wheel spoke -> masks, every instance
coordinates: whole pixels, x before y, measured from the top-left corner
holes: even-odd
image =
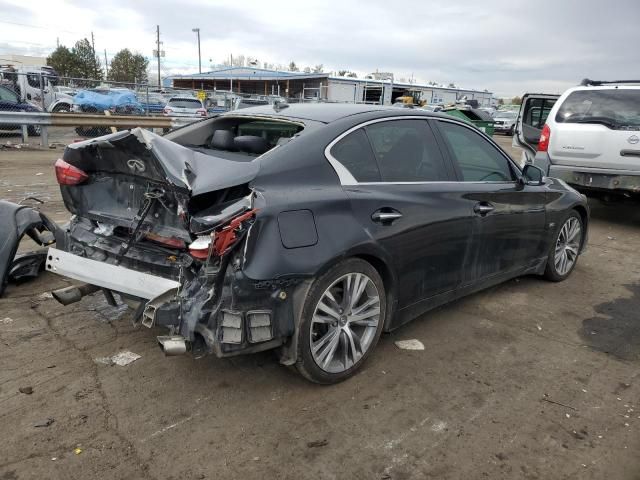
[[[317,314],[312,317],[312,321],[313,323],[324,324],[332,324],[336,322],[336,319],[332,318],[333,317],[322,316],[318,314]]]
[[[340,340],[340,329],[336,328],[333,331],[330,336],[330,339],[326,342],[326,346],[321,350],[323,351],[318,351],[318,359],[322,367],[325,368],[328,366],[333,359],[336,350]]]
[[[350,311],[357,305],[361,298],[368,284],[369,280],[362,275],[357,275],[357,280],[354,284],[354,292],[351,298],[350,305]]]
[[[338,310],[336,310],[328,305],[324,303],[324,296],[318,304],[317,309],[331,316],[337,320],[341,319],[340,318],[340,314]]]
[[[375,307],[370,309],[363,313],[357,315],[353,315],[349,316],[349,323],[353,323],[358,324],[358,322],[364,321],[374,316],[379,315],[380,311],[380,307]]]
[[[348,327],[344,329],[345,335],[348,339],[349,346],[351,353],[351,357],[353,365],[360,359],[363,354],[361,345],[359,337]]]
[[[354,309],[352,309],[352,315],[357,315],[361,313],[367,309],[368,308],[380,302],[378,297],[373,297],[371,298],[370,298],[361,305]]]
[[[339,332],[339,328],[332,328],[323,336],[315,343],[312,344],[312,350],[314,354],[317,354],[323,346],[324,346],[333,339],[334,336]]]

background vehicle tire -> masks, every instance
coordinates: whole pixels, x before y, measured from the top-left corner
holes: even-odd
[[[340,382],[350,377],[364,362],[378,342],[386,317],[386,295],[382,280],[376,269],[364,260],[354,258],[340,262],[315,280],[305,301],[299,330],[297,370],[308,379],[316,383],[329,384]]]
[[[53,112],[56,113],[67,113],[71,111],[69,106],[65,104],[60,104],[55,107],[54,106]]]
[[[512,126],[509,130],[507,134],[509,136],[513,136],[514,134],[514,130],[515,126]]]
[[[29,136],[40,136],[41,134],[41,127],[38,125],[28,126],[27,132]]]
[[[544,275],[549,280],[557,282],[565,280],[571,273],[577,262],[584,235],[584,228],[581,216],[574,210],[569,213],[559,224],[557,229],[554,235]]]

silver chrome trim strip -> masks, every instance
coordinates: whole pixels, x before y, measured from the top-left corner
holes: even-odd
[[[176,281],[114,265],[99,261],[89,259],[54,248],[49,248],[47,256],[46,270],[50,272],[118,292],[120,292],[147,299],[152,299],[174,288],[178,288],[180,284]]]

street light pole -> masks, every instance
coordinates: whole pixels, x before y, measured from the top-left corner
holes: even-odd
[[[201,68],[201,57],[200,38],[200,29],[198,28],[193,28],[192,31],[193,32],[197,33],[198,49],[199,70],[200,75],[202,73]]]

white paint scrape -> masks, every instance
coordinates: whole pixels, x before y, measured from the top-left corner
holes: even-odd
[[[422,342],[416,339],[412,339],[408,340],[402,340],[394,342],[396,346],[400,349],[405,350],[424,350],[425,348]]]

